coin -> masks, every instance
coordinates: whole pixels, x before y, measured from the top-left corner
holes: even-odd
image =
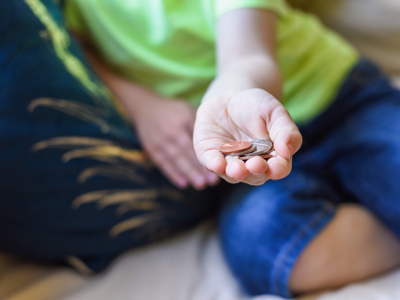
[[[227,156],[239,156],[251,153],[257,150],[257,146],[256,145],[252,145],[251,148],[250,148],[247,150],[239,152],[227,154]]]
[[[269,140],[261,139],[250,141],[236,141],[225,144],[220,147],[221,152],[224,153],[227,160],[235,159],[239,159],[243,161],[246,161],[253,157],[258,156],[266,160],[273,157],[272,152],[274,151],[273,142]]]
[[[272,142],[271,145],[266,146],[266,145],[261,144],[257,144],[255,145],[257,149],[254,151],[250,153],[245,154],[242,156],[257,156],[267,154],[272,150]]]
[[[252,144],[265,146],[265,147],[269,147],[269,149],[272,149],[273,145],[273,142],[269,140],[261,139],[257,140],[255,140],[251,141]]]
[[[235,141],[227,143],[221,146],[220,147],[220,151],[225,154],[237,153],[240,152],[247,150],[252,147],[252,143],[248,141],[241,140],[239,141]]]

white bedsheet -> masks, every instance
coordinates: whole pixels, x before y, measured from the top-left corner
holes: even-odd
[[[7,300],[181,300],[283,300],[273,296],[262,296],[251,298],[243,294],[224,262],[216,233],[209,225],[205,224],[187,233],[169,241],[126,253],[114,261],[110,267],[101,275],[88,278],[78,274],[66,268],[58,268],[15,262],[13,268],[13,272],[4,273],[0,272],[0,300]],[[325,293],[319,296],[308,296],[301,299],[332,300],[389,300],[400,299],[400,269],[373,280],[348,286],[338,291]],[[10,284],[18,284],[7,294],[1,294],[2,290],[10,288]],[[31,274],[31,280],[27,280],[21,277]],[[0,269],[5,266],[0,260]]]
[[[95,279],[89,281],[79,289],[62,298],[62,300],[86,300],[90,299],[103,300],[137,300],[141,299],[152,300],[250,300],[251,298],[244,295],[225,264],[215,231],[208,226],[201,226],[190,233],[160,245],[151,246],[141,250],[129,252],[117,260],[107,272]],[[337,291],[324,294],[316,299],[321,300],[389,300],[400,299],[400,269],[394,272],[378,278],[349,286]],[[253,297],[252,300],[276,300],[281,298],[270,296]]]
[[[130,252],[118,259],[106,273],[95,279],[88,282],[81,288],[61,300],[86,300],[90,299],[103,300],[136,300],[140,299],[163,300],[245,300],[252,299],[243,294],[227,268],[222,256],[216,233],[207,226],[203,226],[190,233],[168,242],[137,251]],[[321,300],[389,300],[400,299],[400,270],[379,278],[346,287],[338,291],[327,293],[315,299]],[[253,297],[252,300],[276,300],[281,298],[270,296]]]
[[[203,226],[189,233],[162,244],[127,253],[121,257],[103,274],[97,278],[88,282],[81,289],[61,299],[66,300],[80,300],[95,299],[99,300],[120,299],[183,300],[243,300],[249,298],[242,294],[235,281],[232,277],[223,260],[215,232],[207,226]]]

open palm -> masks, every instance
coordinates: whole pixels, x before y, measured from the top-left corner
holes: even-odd
[[[258,89],[252,89],[239,92],[233,92],[205,101],[198,109],[194,132],[194,147],[198,158],[205,168],[218,174],[230,183],[243,182],[254,185],[259,185],[270,179],[280,179],[288,175],[291,170],[292,155],[300,148],[302,141],[301,135],[288,112],[278,100],[264,90]],[[257,139],[268,139],[274,142],[275,153],[272,158],[267,161],[257,155],[246,162],[236,159],[227,161],[219,149],[221,145],[234,140],[254,140]]]

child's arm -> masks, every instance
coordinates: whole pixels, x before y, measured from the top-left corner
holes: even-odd
[[[180,188],[184,188],[190,185],[198,189],[201,189],[208,185],[212,185],[217,183],[219,178],[214,174],[205,170],[196,157],[192,143],[194,122],[196,112],[195,108],[183,101],[176,99],[166,99],[134,83],[122,78],[117,75],[106,66],[90,48],[85,47],[86,55],[99,76],[109,87],[116,96],[136,130],[143,147],[151,158],[170,181]]]
[[[194,134],[194,144],[197,156],[202,164],[208,169],[218,174],[229,182],[244,182],[255,185],[259,185],[270,179],[281,179],[290,173],[292,155],[300,148],[302,141],[301,135],[286,109],[275,97],[280,98],[282,85],[275,56],[275,44],[276,16],[271,12],[254,9],[239,9],[227,13],[219,19],[217,31],[217,46],[218,74],[205,96],[201,105],[198,110]],[[259,157],[255,157],[245,162],[238,160],[232,160],[228,163],[218,149],[220,145],[229,141],[242,139],[246,140],[257,139],[272,139],[277,155],[267,161]]]

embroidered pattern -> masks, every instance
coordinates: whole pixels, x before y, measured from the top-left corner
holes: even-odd
[[[39,107],[44,107],[55,110],[96,126],[100,128],[101,132],[118,136],[119,130],[105,118],[110,115],[110,111],[117,112],[116,108],[111,100],[111,96],[107,89],[91,79],[88,71],[82,62],[69,51],[70,39],[67,32],[58,25],[43,3],[39,0],[24,0],[31,10],[47,29],[47,36],[53,46],[55,53],[70,74],[78,80],[95,102],[96,107],[70,100],[47,98],[40,98],[32,100],[27,109],[32,113]],[[77,184],[84,184],[91,178],[98,176],[107,177],[132,182],[144,187],[147,182],[146,178],[140,173],[152,171],[153,166],[144,152],[139,150],[122,148],[115,140],[102,139],[83,136],[60,136],[38,142],[32,146],[32,151],[36,152],[51,148],[67,150],[60,159],[65,163],[78,159],[90,159],[104,163],[81,170],[77,177]],[[144,213],[134,217],[126,219],[114,225],[109,231],[109,237],[114,238],[128,230],[136,230],[135,234],[138,235],[138,230],[147,235],[154,231],[155,235],[163,226],[165,217],[173,213],[156,200],[160,197],[166,197],[173,201],[181,199],[181,194],[173,189],[147,189],[122,189],[93,191],[79,196],[72,200],[72,209],[78,209],[82,205],[89,203],[97,202],[97,206],[100,210],[110,206],[116,206],[116,218],[132,210],[139,210]]]
[[[60,28],[43,3],[39,0],[24,0],[25,2],[36,16],[43,24],[46,28],[51,39],[56,54],[64,64],[68,72],[73,76],[88,90],[90,94],[99,97],[105,97],[106,99],[111,97],[111,95],[105,87],[98,84],[91,80],[88,70],[85,67],[82,62],[69,51],[70,39],[68,34],[64,29]],[[104,106],[104,103],[100,104]]]

